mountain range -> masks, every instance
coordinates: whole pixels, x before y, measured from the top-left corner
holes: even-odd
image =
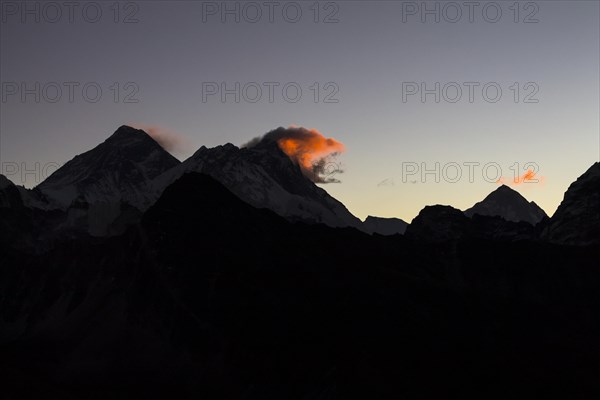
[[[303,175],[297,165],[270,143],[245,149],[230,145],[201,149],[183,164],[170,158],[142,132],[123,126],[103,144],[69,162],[35,189],[25,190],[0,175],[0,383],[4,398],[58,398],[303,399],[307,400],[468,398],[503,399],[521,397],[597,398],[600,350],[596,344],[600,325],[600,285],[598,220],[600,177],[598,162],[569,187],[555,215],[533,224],[496,215],[471,214],[443,205],[426,206],[407,226],[401,220],[369,218],[359,225],[344,207]],[[501,186],[490,204],[508,198],[509,215],[529,203]],[[153,159],[138,156],[127,162],[126,155],[138,148],[138,140]],[[127,148],[114,149],[115,141]]]
[[[334,227],[360,227],[361,222],[348,211],[345,206],[304,176],[298,166],[291,161],[289,157],[282,152],[276,142],[262,142],[251,148],[241,148],[228,144],[209,149],[203,146],[184,162],[161,175],[155,181],[156,194],[159,195],[167,186],[187,172],[200,172],[211,176],[220,182],[240,198],[255,207],[270,209],[292,221],[302,221],[312,223],[322,223]]]
[[[123,125],[104,142],[92,149],[72,159],[32,190],[15,187],[25,205],[30,208],[65,211],[66,217],[57,224],[64,229],[85,231],[95,236],[115,235],[124,232],[126,227],[139,221],[144,211],[154,204],[166,188],[185,173],[198,172],[212,176],[245,202],[257,208],[267,208],[293,222],[320,223],[333,227],[352,227],[371,234],[389,235],[403,234],[409,224],[400,219],[369,216],[364,222],[353,216],[344,205],[306,177],[301,170],[279,147],[275,141],[263,141],[250,148],[239,148],[231,144],[208,148],[203,146],[185,161],[179,162],[143,131]],[[544,211],[533,202],[529,202],[516,191],[503,185],[463,213],[470,218],[475,215],[498,217],[510,222],[525,222],[534,226],[548,218]],[[6,190],[6,204],[17,202],[15,189]],[[565,215],[562,208],[557,218]],[[544,238],[555,237],[546,232]],[[553,227],[561,224],[554,220]],[[557,228],[548,228],[549,233]],[[4,181],[3,186],[12,185]]]

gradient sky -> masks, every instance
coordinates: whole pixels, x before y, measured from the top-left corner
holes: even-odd
[[[336,160],[345,173],[337,175],[343,183],[322,185],[361,219],[369,215],[400,217],[410,222],[426,204],[447,204],[466,210],[498,186],[483,179],[482,165],[497,162],[505,177],[512,178],[511,165],[536,162],[543,184],[524,184],[514,188],[552,215],[570,184],[599,158],[600,14],[598,1],[546,1],[520,2],[519,22],[514,23],[513,1],[496,1],[503,13],[496,24],[485,20],[482,9],[488,2],[480,2],[470,23],[467,8],[459,1],[464,15],[455,23],[446,21],[442,12],[438,24],[430,14],[423,23],[418,15],[403,15],[407,1],[343,1],[319,3],[319,23],[314,22],[315,1],[296,2],[303,12],[297,24],[285,20],[281,1],[270,23],[267,7],[257,24],[245,19],[255,17],[255,9],[241,10],[239,24],[231,14],[223,24],[220,15],[203,15],[204,1],[152,1],[122,2],[116,24],[113,1],[99,2],[103,15],[92,24],[95,8],[88,6],[87,22],[82,10],[86,3],[79,3],[70,22],[67,8],[61,6],[62,18],[54,23],[55,9],[42,9],[44,2],[28,2],[30,7],[40,6],[40,23],[35,22],[35,13],[26,15],[25,22],[11,12],[18,3],[1,0],[0,79],[4,96],[0,105],[0,158],[3,174],[17,162],[35,170],[35,163],[41,163],[38,174],[8,176],[13,182],[31,187],[43,179],[43,165],[61,164],[100,143],[122,124],[135,123],[160,126],[186,138],[183,148],[174,155],[183,160],[202,145],[213,146],[230,142],[238,145],[279,126],[298,125],[313,128],[344,143],[347,151]],[[425,82],[428,88],[452,82],[498,83],[504,93],[496,104],[484,100],[479,85],[470,104],[466,85],[460,102],[435,102],[431,94],[423,104],[418,95],[402,99],[403,82]],[[266,88],[258,103],[210,95],[204,103],[202,86],[207,82],[234,84],[279,82],[270,104]],[[425,163],[432,170],[436,164],[480,162],[470,183],[465,165],[459,182],[435,181],[435,175],[415,176],[403,183],[403,162]],[[48,96],[54,97],[49,81],[63,85],[62,97],[56,103],[6,93],[12,82],[32,88],[37,81],[49,88]],[[93,81],[103,89],[102,98],[95,104],[83,99],[81,86]],[[296,104],[283,99],[282,86],[295,81],[304,91]],[[138,86],[137,103],[124,103],[128,81]],[[323,87],[331,81],[338,87],[337,103],[322,102],[331,89]],[[528,81],[537,86],[536,103],[524,103]],[[80,82],[71,103],[64,82]],[[316,81],[321,87],[319,100],[315,103],[311,89]],[[516,104],[510,87],[517,81],[521,89]],[[112,84],[120,84],[118,103],[113,100]],[[285,15],[290,20],[296,16],[292,4]],[[522,22],[533,11],[536,23]],[[121,23],[127,14],[139,22]],[[495,9],[488,8],[487,20],[495,17]],[[339,22],[322,23],[329,14]],[[448,7],[446,16],[453,19],[456,12]],[[221,8],[224,2],[207,2]],[[429,8],[435,8],[437,2],[427,2]]]

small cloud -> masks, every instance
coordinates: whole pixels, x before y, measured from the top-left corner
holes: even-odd
[[[518,186],[525,183],[532,183],[543,184],[545,180],[545,177],[537,175],[533,170],[529,169],[523,175],[512,178],[501,177],[495,182],[500,185],[514,186]]]
[[[191,144],[188,138],[170,129],[157,125],[150,125],[137,123],[133,123],[128,125],[134,128],[143,130],[159,144],[164,149],[169,152],[181,155],[189,152]]]

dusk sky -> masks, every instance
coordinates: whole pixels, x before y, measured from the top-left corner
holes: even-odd
[[[335,175],[342,182],[320,185],[362,220],[368,215],[398,217],[410,222],[425,205],[446,204],[464,210],[497,188],[496,165],[509,183],[517,165],[522,176],[528,163],[537,166],[541,182],[512,186],[552,216],[570,183],[600,159],[599,91],[600,11],[598,1],[519,1],[478,2],[471,19],[467,3],[382,1],[284,2],[265,3],[177,1],[96,2],[81,2],[71,11],[62,1],[49,8],[46,2],[0,2],[0,80],[2,84],[0,123],[2,172],[17,184],[33,187],[44,179],[44,173],[101,143],[122,124],[158,127],[181,139],[172,153],[182,161],[203,145],[210,147],[230,142],[238,146],[279,126],[296,125],[314,129],[345,144],[346,151],[333,160],[344,171]],[[406,175],[410,167],[434,169],[439,162],[438,183],[435,173]],[[239,81],[239,103],[235,94],[210,93],[224,85],[234,93]],[[23,180],[15,165],[35,171]],[[425,10],[439,10],[439,23],[435,14],[421,13]],[[422,86],[431,91],[422,100],[420,91]],[[492,165],[485,180],[483,165]],[[456,179],[456,165],[461,167],[462,176]],[[93,103],[98,86],[103,94]],[[474,166],[472,183],[467,163]],[[69,84],[73,89],[73,99],[69,99]],[[226,6],[232,13],[220,14]]]

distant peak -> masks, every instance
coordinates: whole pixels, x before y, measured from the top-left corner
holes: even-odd
[[[495,190],[488,195],[488,197],[496,197],[500,195],[504,197],[508,196],[517,198],[521,198],[525,199],[519,192],[513,189],[508,186],[503,184]]]
[[[546,214],[535,202],[529,201],[517,191],[506,185],[502,185],[490,193],[481,201],[477,203],[472,207],[464,211],[465,216],[471,217],[476,214],[487,216],[499,216],[506,220],[515,222],[524,221],[534,225],[540,221]]]
[[[501,185],[501,186],[496,189],[496,191],[514,192],[517,193],[515,190],[504,184]]]
[[[148,141],[155,142],[155,140],[143,130],[134,128],[126,125],[122,125],[105,141],[108,143],[113,143],[124,144],[134,142],[144,142]]]
[[[141,132],[145,133],[145,132],[139,129],[134,128],[127,125],[121,125],[111,136],[111,137],[115,137],[128,136],[135,134],[139,134]]]
[[[140,209],[145,208],[152,197],[146,193],[150,181],[173,167],[177,166],[180,162],[161,147],[158,143],[142,130],[123,125],[116,130],[110,137],[90,150],[76,156],[57,170],[37,186],[41,192],[61,206],[67,207],[79,196],[83,196],[89,203],[116,203],[122,200]]]

